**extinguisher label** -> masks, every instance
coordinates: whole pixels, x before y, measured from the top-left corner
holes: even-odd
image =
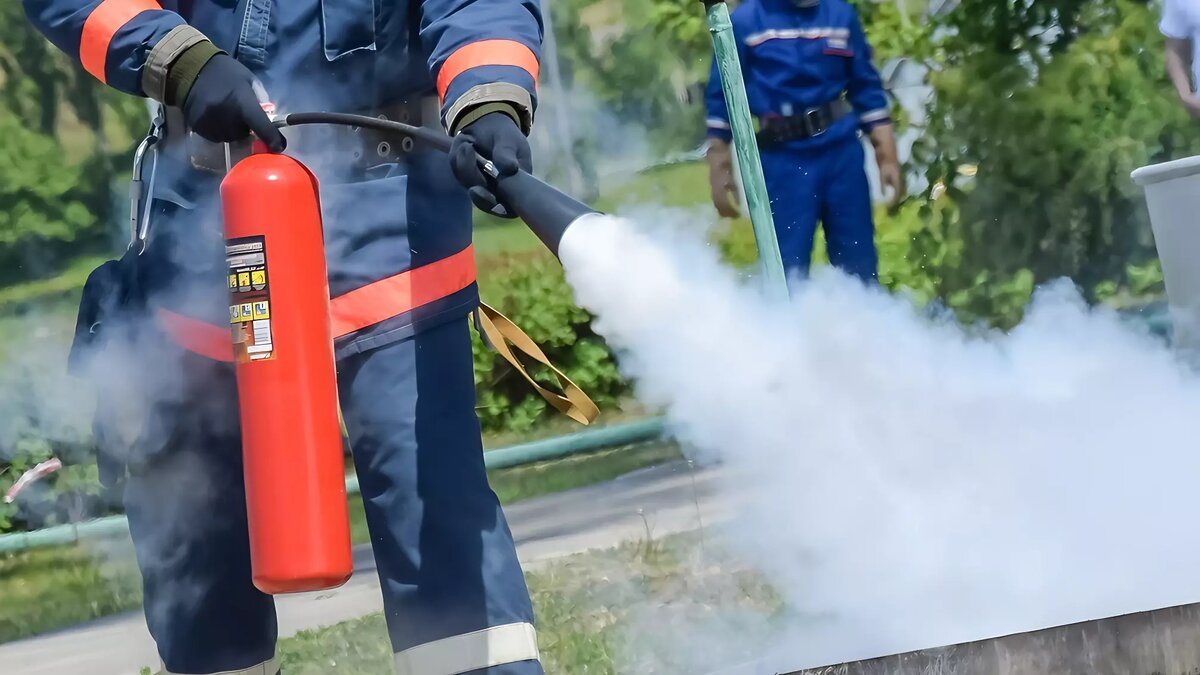
[[[226,251],[230,297],[230,318],[236,357],[241,362],[264,360],[273,358],[275,350],[271,327],[270,282],[265,249],[265,239],[259,236],[226,240]]]

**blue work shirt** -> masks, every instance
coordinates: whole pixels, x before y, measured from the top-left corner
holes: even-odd
[[[821,0],[815,8],[800,8],[791,0],[747,0],[732,13],[732,22],[752,115],[761,120],[772,116],[800,115],[807,109],[827,104],[845,96],[856,114],[843,117],[820,136],[788,142],[788,148],[813,148],[854,136],[860,128],[865,132],[879,125],[891,122],[886,95],[878,72],[872,62],[872,52],[855,9],[843,0]],[[715,57],[706,92],[708,137],[728,141],[732,139],[727,108]]]

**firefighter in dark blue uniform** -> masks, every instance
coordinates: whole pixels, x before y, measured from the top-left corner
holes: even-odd
[[[504,174],[529,166],[528,134],[535,107],[542,24],[538,0],[23,0],[27,13],[39,30],[98,79],[123,92],[161,102],[167,112],[148,240],[122,296],[140,298],[133,328],[123,333],[97,322],[106,340],[100,407],[133,397],[143,413],[132,421],[97,417],[98,437],[110,468],[117,458],[130,526],[144,582],[146,619],[167,673],[277,674],[275,603],[251,584],[235,380],[227,355],[205,349],[199,335],[228,322],[223,235],[215,202],[229,144],[257,134],[275,152],[286,148],[310,165],[321,180],[341,400],[365,503],[397,671],[402,675],[530,675],[541,673],[531,605],[510,531],[485,474],[474,395],[469,319],[478,302],[471,242],[471,201],[486,209],[496,205],[470,149],[490,158]],[[367,140],[352,130],[295,128],[284,136],[271,125],[255,93],[258,79],[282,112],[330,111],[366,114],[442,127],[455,136],[457,163],[437,153]]]
[[[858,137],[860,130],[869,137],[874,147],[882,184],[898,200],[903,197],[904,186],[887,99],[856,11],[844,0],[746,0],[731,15],[752,114],[759,120],[758,142],[780,248],[788,273],[807,274],[817,222],[823,223],[831,263],[857,278],[874,279],[878,273],[869,182],[865,172],[865,154]],[[733,178],[729,116],[714,60],[707,93],[710,179],[713,203],[722,217],[736,217],[738,211],[731,200],[737,193]]]

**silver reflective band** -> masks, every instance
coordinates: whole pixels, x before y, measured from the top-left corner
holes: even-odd
[[[459,97],[447,110],[445,117],[445,127],[452,136],[458,132],[459,121],[470,108],[487,103],[500,102],[512,104],[522,118],[522,131],[528,135],[532,122],[532,98],[529,92],[519,85],[502,82],[478,85],[470,89]]]
[[[450,637],[416,646],[395,655],[396,675],[453,675],[509,663],[540,659],[535,629],[530,623],[515,623]]]
[[[218,673],[207,673],[203,674],[189,673],[176,673],[163,668],[158,675],[278,675],[280,670],[279,662],[277,658],[273,658],[268,661],[245,669],[228,671],[221,671]]]
[[[860,115],[860,122],[865,124],[890,118],[890,112],[887,108],[869,111]]]

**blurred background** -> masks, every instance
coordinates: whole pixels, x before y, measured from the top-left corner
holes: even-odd
[[[1006,329],[1017,322],[1035,286],[1065,275],[1076,281],[1087,300],[1136,310],[1162,301],[1162,281],[1141,192],[1128,180],[1131,169],[1200,150],[1200,126],[1183,111],[1164,75],[1158,4],[1128,0],[881,0],[856,2],[893,101],[911,193],[899,207],[877,212],[882,279],[887,288],[908,292],[915,303],[952,311],[961,322]],[[115,512],[100,494],[89,442],[88,391],[65,375],[65,356],[80,288],[92,268],[122,250],[126,236],[127,183],[133,147],[148,123],[143,102],[101,87],[29,26],[18,1],[0,2],[0,492],[42,459],[61,457],[68,466],[12,504],[0,504],[0,533],[37,528]],[[646,203],[695,209],[698,229],[713,226],[704,154],[703,95],[711,51],[704,15],[696,0],[543,0],[548,31],[534,144],[537,174],[605,211]],[[590,330],[590,315],[573,305],[559,267],[520,224],[479,218],[476,245],[484,298],[522,326],[616,420],[640,415],[606,345]],[[492,446],[560,432],[544,403],[490,351],[475,345],[480,415]],[[755,252],[748,222],[718,222],[711,234],[732,265],[750,265]],[[29,625],[6,620],[0,607],[0,642],[30,631]]]

